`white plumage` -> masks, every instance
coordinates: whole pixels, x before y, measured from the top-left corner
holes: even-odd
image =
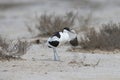
[[[70,38],[68,34],[68,31],[64,30],[63,32],[60,32],[60,36],[61,36],[58,41],[60,42],[59,45],[62,45],[71,40],[70,39]]]
[[[54,60],[56,61],[60,60],[57,54],[56,48],[61,45],[65,44],[67,42],[73,41],[72,40],[77,42],[74,42],[76,43],[78,43],[77,40],[75,40],[73,39],[77,39],[77,35],[74,30],[70,30],[69,28],[64,28],[63,31],[59,32],[57,32],[50,37],[48,38],[47,42],[47,46],[51,48],[53,48],[54,54]],[[71,45],[74,45],[74,43],[73,44]]]

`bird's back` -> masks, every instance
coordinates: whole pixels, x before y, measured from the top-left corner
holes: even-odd
[[[51,36],[47,41],[47,45],[50,47],[56,47],[60,45],[62,45],[69,41],[69,37],[68,33],[62,32],[57,32]]]
[[[60,45],[62,45],[69,41],[69,37],[68,33],[64,32],[60,32],[61,38],[59,39],[60,43]]]
[[[78,43],[77,38],[77,34],[73,32],[66,30],[61,31],[63,32],[57,32],[52,35],[47,41],[48,48],[49,47],[57,47],[57,46],[65,44],[66,42],[70,42],[71,45],[76,46]]]

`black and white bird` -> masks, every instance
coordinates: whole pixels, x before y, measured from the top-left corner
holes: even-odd
[[[54,33],[51,37],[49,37],[47,41],[47,45],[49,48],[53,48],[54,56],[54,61],[59,61],[60,59],[57,53],[56,48],[61,45],[66,44],[64,43],[68,42],[73,46],[77,46],[78,44],[77,35],[74,30],[70,30],[69,28],[65,27],[62,31]]]

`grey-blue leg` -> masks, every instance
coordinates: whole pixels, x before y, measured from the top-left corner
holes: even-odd
[[[53,47],[54,57],[54,61],[59,61],[60,60],[55,47],[54,49]]]

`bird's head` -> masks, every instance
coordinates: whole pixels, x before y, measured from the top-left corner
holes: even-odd
[[[63,30],[63,32],[70,32],[76,34],[76,31],[67,27],[66,26]]]
[[[69,29],[71,28],[65,27],[63,30],[63,32],[67,31],[68,32],[72,31]]]

